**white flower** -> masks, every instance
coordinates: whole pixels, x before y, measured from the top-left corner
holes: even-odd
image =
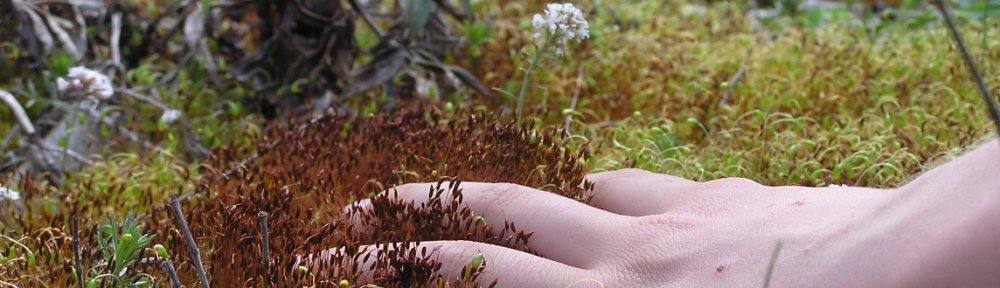
[[[13,201],[18,201],[20,198],[20,194],[16,191],[14,191],[2,186],[0,186],[0,200],[4,200],[5,199]]]
[[[113,95],[114,91],[110,78],[101,73],[84,67],[78,66],[70,69],[66,79],[62,78],[57,78],[57,87],[59,91],[63,93],[74,92],[78,92],[87,97],[93,97],[98,99],[105,100],[109,98]]]
[[[181,112],[177,110],[173,109],[169,109],[169,110],[164,111],[160,119],[160,122],[164,124],[169,124],[175,121],[181,116]]]
[[[697,15],[704,15],[706,12],[706,7],[702,5],[694,4],[686,4],[682,6],[680,10],[682,15],[686,16]]]
[[[544,34],[551,38],[546,41],[553,41],[553,48],[558,56],[562,56],[570,40],[578,42],[583,40],[589,38],[589,24],[580,10],[570,3],[553,3],[546,6],[545,11],[545,15],[535,14],[532,20],[532,25],[535,30],[534,38],[542,38]]]
[[[844,184],[830,184],[829,187],[847,188],[850,187]]]

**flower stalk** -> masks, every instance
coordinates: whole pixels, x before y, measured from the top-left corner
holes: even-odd
[[[589,38],[589,24],[584,17],[582,12],[572,4],[564,3],[562,4],[547,4],[544,15],[535,14],[532,20],[532,25],[535,30],[534,38],[539,39],[545,36],[543,44],[536,52],[525,73],[517,99],[516,118],[516,125],[520,126],[523,121],[523,113],[527,89],[530,83],[530,77],[537,68],[538,63],[551,48],[557,56],[563,56],[570,41],[580,41]]]
[[[516,122],[517,126],[520,126],[522,122],[523,109],[525,101],[526,91],[530,81],[530,75],[533,73],[545,52],[550,45],[552,36],[547,38],[549,38],[538,51],[537,51],[529,65],[529,66],[525,73],[520,90],[518,97],[517,107],[516,112]]]

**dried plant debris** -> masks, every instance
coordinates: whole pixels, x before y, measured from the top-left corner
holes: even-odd
[[[198,67],[214,85],[230,84],[230,77],[251,86],[263,96],[257,100],[265,111],[294,107],[328,91],[338,95],[338,102],[375,88],[385,88],[390,96],[403,97],[413,94],[424,99],[461,92],[467,88],[495,105],[499,102],[474,74],[461,67],[449,64],[448,58],[461,56],[465,43],[454,23],[471,19],[469,11],[462,11],[445,1],[394,1],[394,5],[382,5],[381,1],[349,1],[350,5],[337,1],[246,1],[222,0],[215,4],[189,0],[124,2],[105,4],[95,0],[80,0],[67,2],[3,0],[0,4],[0,38],[11,42],[0,46],[0,68],[0,79],[25,77],[20,74],[6,72],[47,66],[54,62],[91,63],[113,70],[113,78],[147,63],[157,63],[177,67],[158,84],[180,85],[183,67]],[[362,18],[378,40],[376,47],[359,47],[357,24]],[[391,80],[405,78],[403,85]]]
[[[212,281],[219,283],[243,283],[247,286],[259,286],[263,280],[281,284],[325,285],[345,280],[359,284],[361,270],[369,271],[375,284],[391,287],[439,283],[476,283],[475,279],[445,279],[438,273],[439,265],[414,245],[420,241],[443,240],[467,240],[485,242],[529,252],[527,244],[531,234],[516,229],[513,223],[501,228],[474,221],[475,215],[462,204],[460,179],[469,181],[511,182],[544,189],[568,197],[584,200],[584,169],[581,160],[588,152],[571,153],[555,145],[549,132],[530,133],[483,114],[448,120],[439,112],[412,108],[390,116],[376,117],[365,121],[330,115],[272,127],[254,162],[228,178],[202,188],[210,196],[190,213],[193,232],[211,252],[206,261]],[[429,192],[429,204],[413,205],[377,192],[407,182],[438,182]],[[262,261],[260,252],[260,232],[257,216],[260,211],[268,212],[269,259]],[[236,151],[219,151],[215,160],[216,171],[224,171],[244,158]],[[371,197],[371,209],[345,209],[355,201]],[[367,244],[383,245],[376,256],[359,250]],[[194,279],[191,268],[180,264],[179,272],[183,278]],[[292,270],[302,265],[308,272]],[[264,263],[274,263],[270,272]]]
[[[343,99],[382,85],[391,85],[394,96],[404,99],[408,96],[415,96],[426,100],[432,96],[430,90],[440,91],[441,95],[448,95],[457,91],[464,86],[473,90],[491,105],[498,105],[499,101],[472,73],[458,66],[444,64],[445,55],[459,53],[464,44],[462,38],[456,34],[455,29],[445,14],[460,20],[468,17],[444,1],[399,1],[399,11],[393,11],[393,25],[385,32],[373,24],[369,26],[380,38],[378,44],[369,50],[374,59],[352,71],[351,80],[342,93]],[[369,8],[355,6],[356,11],[363,15],[367,15]],[[401,84],[394,84],[393,79],[402,75]]]
[[[350,79],[350,70],[358,49],[354,39],[355,28],[353,14],[338,1],[259,1],[257,2],[233,3],[227,14],[242,17],[251,10],[247,6],[256,6],[255,16],[262,20],[259,29],[261,36],[258,50],[246,56],[237,68],[237,73],[241,80],[248,81],[258,90],[269,90],[278,86],[291,85],[295,80],[307,78],[311,75],[320,75],[330,86]]]
[[[467,87],[495,105],[499,101],[473,74],[461,67],[445,64],[445,56],[459,53],[464,45],[452,22],[468,19],[465,12],[460,12],[445,1],[400,1],[385,11],[379,1],[350,1],[350,8],[336,1],[225,1],[227,5],[217,22],[236,23],[241,26],[251,25],[260,34],[247,37],[222,33],[214,37],[223,44],[248,52],[234,68],[237,79],[250,83],[257,91],[280,91],[267,99],[272,104],[281,101],[295,101],[279,88],[311,82],[314,88],[330,89],[338,95],[341,101],[363,92],[379,87],[395,92],[387,94],[401,98],[413,94],[421,98],[433,97],[427,88],[417,89],[413,86],[432,86],[441,94],[453,93]],[[375,47],[359,47],[355,38],[359,16],[379,41]],[[377,13],[388,21],[374,21],[371,15]],[[356,64],[355,60],[371,55],[371,60]],[[383,22],[392,23],[388,29],[378,26]],[[402,86],[393,79],[406,78]]]

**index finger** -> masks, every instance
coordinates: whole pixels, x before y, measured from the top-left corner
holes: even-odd
[[[547,258],[580,268],[591,268],[606,256],[601,253],[609,253],[605,246],[620,234],[618,228],[627,226],[630,217],[616,214],[586,205],[571,199],[551,193],[513,184],[461,182],[463,202],[474,214],[482,216],[492,227],[504,227],[509,221],[525,232],[534,233],[528,243],[529,247]],[[433,183],[403,185],[396,188],[396,193],[389,193],[389,197],[395,197],[418,204],[429,201],[429,191],[435,188]],[[370,202],[363,200],[356,205],[364,209],[370,209]],[[449,198],[440,201],[451,201]]]

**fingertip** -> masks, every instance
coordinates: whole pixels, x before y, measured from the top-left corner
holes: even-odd
[[[411,260],[425,259],[438,264],[437,272],[447,279],[464,279],[468,277],[466,269],[475,268],[478,282],[487,284],[497,280],[504,287],[568,287],[583,284],[588,287],[581,279],[600,279],[594,271],[581,269],[524,252],[500,246],[472,241],[454,240],[452,241],[429,241],[414,245],[408,245],[400,243],[389,243],[369,247],[368,253],[374,255],[369,257],[359,257],[362,279],[369,282],[380,272],[372,269],[378,255],[405,255],[419,257]],[[395,249],[405,249],[404,253],[395,253]]]
[[[589,181],[594,182],[598,182],[615,179],[633,177],[641,175],[654,174],[645,170],[633,168],[625,168],[623,169],[607,171],[589,174],[584,177]]]
[[[372,205],[371,200],[372,199],[366,198],[354,202],[348,205],[343,207],[341,211],[344,215],[352,214],[358,211],[363,211],[371,209]]]

